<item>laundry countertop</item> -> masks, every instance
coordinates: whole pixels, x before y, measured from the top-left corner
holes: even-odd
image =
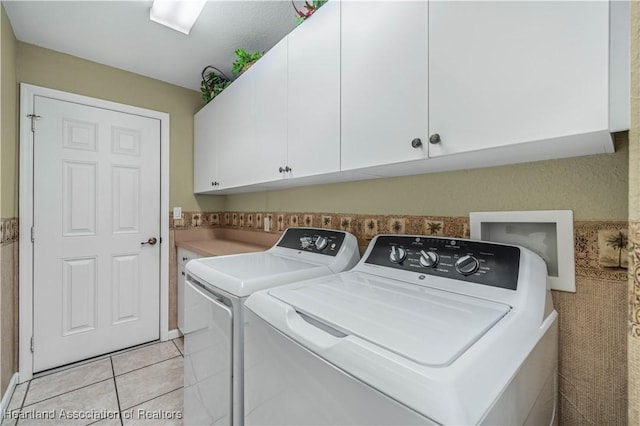
[[[205,257],[218,256],[263,251],[273,246],[280,236],[280,234],[247,231],[241,230],[217,229],[204,229],[196,231],[194,230],[175,231],[175,245]]]

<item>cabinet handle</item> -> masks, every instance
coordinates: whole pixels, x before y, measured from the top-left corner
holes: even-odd
[[[432,144],[437,144],[441,142],[441,138],[439,134],[435,133],[431,135],[430,134],[429,141]]]
[[[210,183],[212,184],[210,185],[215,186],[219,186],[219,182],[215,181],[214,181]]]
[[[286,171],[284,172],[290,172],[293,170],[288,166],[286,166],[284,170]]]
[[[282,167],[279,167],[279,172],[282,173],[286,170]]]
[[[182,260],[185,261],[189,258],[187,257],[183,257]]]
[[[181,272],[181,275],[184,276],[185,276],[185,272]]]
[[[411,141],[411,146],[414,148],[418,148],[422,146],[422,142],[420,138],[416,138]]]

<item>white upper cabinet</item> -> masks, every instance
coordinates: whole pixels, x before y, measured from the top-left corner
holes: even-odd
[[[246,162],[250,159],[253,147],[254,130],[252,85],[252,77],[251,73],[245,73],[213,100],[211,104],[217,104],[215,111],[216,115],[215,123],[217,124],[215,132],[218,179],[220,189],[232,188],[247,184],[252,179],[247,174]]]
[[[253,100],[252,108],[253,136],[249,142],[249,146],[243,154],[241,167],[243,171],[244,179],[243,184],[260,183],[281,179],[283,174],[278,171],[280,167],[285,168],[287,143],[287,39],[285,38],[271,49],[246,72],[253,85],[252,94],[249,98]]]
[[[381,1],[375,2],[344,1],[342,5],[341,66],[342,77],[341,98],[341,127],[342,147],[341,152],[342,170],[346,170],[427,158],[428,52],[429,45],[427,22],[428,3],[424,1],[404,2]],[[411,142],[415,139],[420,139],[421,145],[414,147]]]
[[[288,37],[288,146],[287,165],[291,168],[290,177],[303,177],[338,171],[340,167],[340,1],[330,1],[320,8],[313,16],[298,27]]]
[[[507,2],[429,1],[429,133],[439,135],[442,142],[430,145],[428,154],[432,157],[581,134],[603,131],[605,145],[612,146],[608,133],[609,127],[609,3],[604,1],[511,1]]]
[[[217,189],[216,181],[217,177],[216,156],[215,148],[216,142],[216,118],[219,116],[218,111],[218,103],[211,102],[194,115],[194,121],[194,193],[205,193]]]
[[[601,153],[614,152],[611,132],[629,129],[629,3],[624,1],[449,1],[330,1],[262,57],[258,62],[195,116],[194,192],[234,192],[308,184],[345,181],[377,176],[394,176],[508,164]]]

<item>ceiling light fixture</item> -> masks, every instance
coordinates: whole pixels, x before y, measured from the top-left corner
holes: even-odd
[[[192,27],[199,16],[207,0],[154,0],[150,12],[150,20],[166,26],[170,28],[188,35]]]

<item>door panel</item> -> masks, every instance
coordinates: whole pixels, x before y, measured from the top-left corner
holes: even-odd
[[[62,335],[67,336],[92,330],[96,328],[96,317],[97,273],[96,258],[77,258],[63,260],[62,295],[62,304],[63,326]]]
[[[34,345],[34,372],[40,371],[113,351],[159,338],[159,245],[140,244],[151,237],[160,238],[160,124],[159,120],[35,96],[34,112],[40,116],[34,134]]]

